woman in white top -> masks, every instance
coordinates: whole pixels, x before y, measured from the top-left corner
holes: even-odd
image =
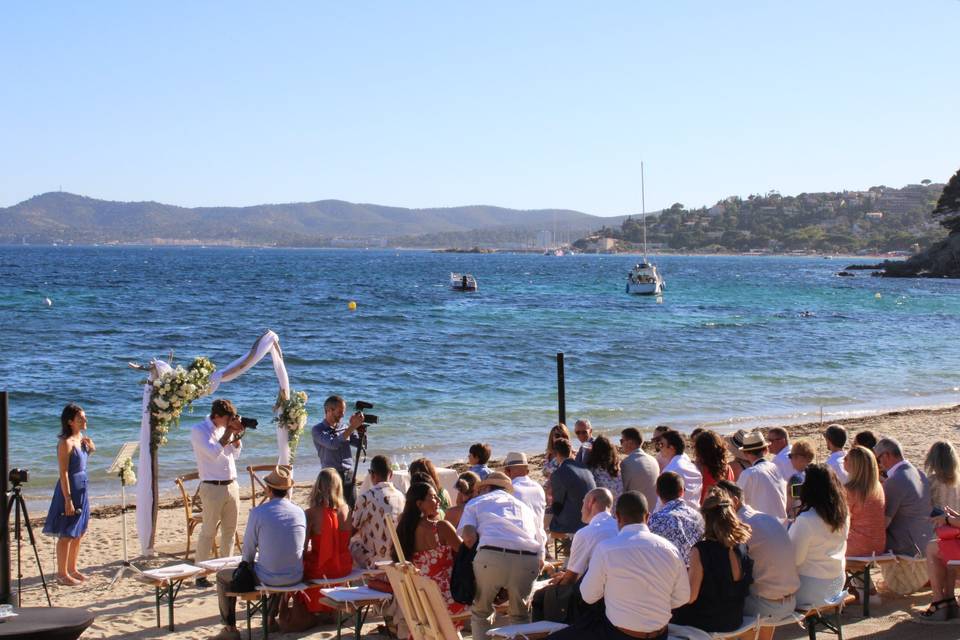
[[[794,550],[795,560],[801,584],[796,596],[797,606],[802,607],[820,604],[839,594],[843,587],[845,575],[845,559],[849,520],[845,494],[835,474],[826,465],[816,464],[807,467],[804,482],[800,489],[801,511],[788,531]]]
[[[955,511],[960,510],[960,464],[956,450],[951,443],[944,441],[937,441],[931,447],[925,460],[924,467],[930,482],[931,501],[933,507],[943,509],[948,506]]]

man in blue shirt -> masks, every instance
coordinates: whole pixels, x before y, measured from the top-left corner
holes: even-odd
[[[325,418],[312,428],[312,435],[322,468],[330,467],[337,470],[342,479],[345,499],[352,510],[355,502],[355,480],[353,476],[353,453],[350,447],[359,447],[366,428],[363,423],[364,417],[362,413],[358,412],[351,416],[347,423],[343,419],[346,409],[346,402],[341,396],[332,395],[324,403]]]
[[[242,558],[253,565],[258,584],[272,586],[287,586],[301,582],[303,575],[303,564],[302,557],[306,533],[306,520],[304,510],[287,499],[287,495],[294,485],[290,466],[277,466],[264,480],[270,499],[250,512],[244,536]],[[232,579],[233,569],[225,569],[217,572],[218,602],[224,628],[214,640],[240,640],[240,634],[236,626],[236,598],[227,596]],[[270,618],[274,617],[278,609],[278,597],[270,602]]]

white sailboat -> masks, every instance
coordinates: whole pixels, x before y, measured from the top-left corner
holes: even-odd
[[[665,287],[665,283],[656,266],[647,260],[647,246],[645,216],[645,196],[644,167],[641,161],[642,222],[643,226],[643,261],[635,265],[627,275],[626,293],[637,295],[660,295]]]

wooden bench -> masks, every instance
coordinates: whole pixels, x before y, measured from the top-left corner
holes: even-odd
[[[776,627],[794,624],[798,624],[807,630],[809,639],[814,640],[818,630],[828,631],[837,635],[839,640],[843,639],[841,614],[844,607],[854,601],[854,597],[846,590],[836,596],[818,605],[805,609],[799,609],[792,615],[780,620],[771,620],[767,618],[760,618],[758,625],[758,638],[770,637]]]
[[[845,588],[851,587],[853,581],[859,578],[863,585],[861,598],[862,604],[862,614],[864,618],[870,618],[870,593],[872,588],[871,579],[871,569],[889,563],[896,562],[897,558],[891,551],[883,554],[873,554],[869,556],[847,556],[846,561],[846,573]]]
[[[744,616],[740,627],[735,630],[724,632],[708,632],[692,627],[679,625],[668,624],[668,636],[670,640],[755,640],[759,630],[759,620],[755,617]]]
[[[248,640],[252,640],[252,629],[251,620],[257,613],[261,614],[263,631],[263,638],[266,640],[269,636],[270,627],[269,623],[270,601],[272,596],[280,596],[290,593],[300,593],[317,587],[300,582],[292,585],[282,586],[273,586],[259,585],[255,591],[247,592],[226,592],[227,596],[234,597],[245,603],[246,611],[246,623]]]
[[[340,612],[354,612],[355,616],[354,637],[360,639],[362,626],[371,607],[377,605],[382,606],[393,599],[393,594],[375,590],[365,586],[358,586],[350,587],[341,587],[321,588],[320,592],[324,597],[324,603],[338,610],[337,639],[342,640],[343,617]]]
[[[133,567],[135,580],[153,587],[155,591],[155,600],[157,627],[161,628],[161,602],[165,599],[168,606],[168,629],[174,632],[174,603],[183,581],[205,573],[203,568],[187,564],[181,564],[163,568],[142,571]]]

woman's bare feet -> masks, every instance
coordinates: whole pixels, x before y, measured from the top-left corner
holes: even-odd
[[[64,586],[79,586],[80,582],[69,575],[63,574],[65,575],[57,574],[56,578],[58,583]]]
[[[86,581],[87,577],[83,574],[77,570],[69,571],[69,575],[76,580],[80,582]]]

